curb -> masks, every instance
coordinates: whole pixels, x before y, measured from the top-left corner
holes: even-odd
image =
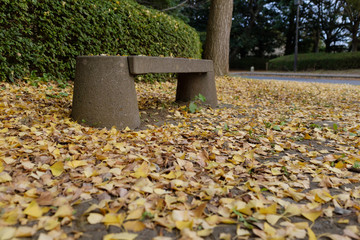
[[[360,75],[350,74],[340,75],[342,74],[325,74],[297,73],[287,73],[269,72],[230,72],[230,75],[235,76],[239,75],[240,76],[271,76],[290,77],[300,77],[319,78],[324,78],[343,79],[353,79],[360,80]]]

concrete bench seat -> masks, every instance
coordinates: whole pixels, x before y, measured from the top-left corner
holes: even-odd
[[[154,73],[178,73],[178,78],[176,96],[176,101],[188,102],[192,100],[200,94],[206,97],[206,103],[215,108],[217,104],[217,99],[213,63],[211,60],[177,58],[159,57],[135,56],[81,56],[77,58],[73,97],[72,118],[79,122],[83,122],[90,126],[111,128],[113,126],[122,129],[126,127],[135,128],[140,125],[140,118],[134,80],[134,76],[141,74]]]

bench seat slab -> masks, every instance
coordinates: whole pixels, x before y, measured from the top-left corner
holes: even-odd
[[[213,71],[213,63],[211,60],[195,59],[178,58],[162,57],[138,56],[129,56],[129,65],[130,73],[135,75],[139,74],[154,73],[203,73]]]

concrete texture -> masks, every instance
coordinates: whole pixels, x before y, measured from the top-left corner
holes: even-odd
[[[213,63],[211,60],[178,58],[162,57],[135,56],[129,56],[129,64],[130,72],[133,74],[159,73],[201,73],[214,71],[213,67]]]
[[[118,129],[123,129],[127,127],[132,128],[137,128],[140,124],[140,120],[134,80],[130,75],[128,65],[127,57],[111,56],[86,56],[77,58],[76,69],[76,74],[74,85],[72,117],[80,123],[84,123],[91,126],[98,127],[105,127],[110,128],[115,125]]]
[[[213,63],[211,60],[207,60],[176,58],[148,57],[138,56],[125,57],[116,56],[83,56],[77,58],[73,100],[72,118],[80,123],[84,123],[91,126],[98,127],[105,127],[110,128],[114,126],[121,130],[127,127],[134,129],[140,126],[140,119],[133,75],[152,73],[178,73],[178,84],[176,96],[176,100],[186,102],[193,100],[201,93],[206,99],[206,103],[215,108],[217,105],[217,99]]]
[[[131,56],[129,58],[129,68],[131,73],[135,75],[137,74],[156,73],[178,73],[178,80],[176,96],[176,101],[188,102],[195,99],[195,96],[202,94],[206,99],[206,103],[215,108],[217,105],[217,98],[213,65],[213,61],[209,60],[161,57]]]
[[[207,98],[205,102],[214,108],[217,106],[217,96],[215,82],[214,71],[204,73],[187,73],[189,74],[181,73],[178,74],[178,78],[176,96],[176,101],[188,102],[195,99],[195,96],[201,94]]]

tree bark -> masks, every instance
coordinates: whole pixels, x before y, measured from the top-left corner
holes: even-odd
[[[207,28],[207,34],[206,41],[205,45],[204,58],[213,60],[214,64],[214,71],[216,76],[222,76],[228,74],[229,70],[229,62],[230,40],[230,36],[232,20],[233,0],[212,0],[210,10],[208,23]]]

